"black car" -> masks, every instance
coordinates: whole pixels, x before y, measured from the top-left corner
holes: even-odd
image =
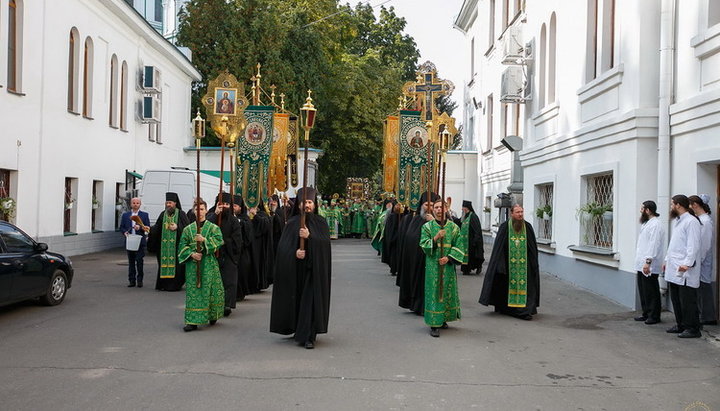
[[[47,244],[36,242],[21,230],[12,224],[0,220],[0,305],[5,305],[24,300],[38,298],[45,305],[58,305],[64,300],[67,290],[71,285],[74,273],[70,259],[60,254],[49,252]]]

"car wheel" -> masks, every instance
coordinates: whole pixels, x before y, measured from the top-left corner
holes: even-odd
[[[60,304],[64,300],[67,289],[67,277],[64,271],[57,269],[53,274],[50,283],[46,292],[40,299],[44,305],[52,306]]]

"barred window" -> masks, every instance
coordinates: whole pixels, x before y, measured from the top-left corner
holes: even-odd
[[[590,176],[585,177],[586,183],[586,187],[585,204],[582,204],[578,210],[578,217],[580,221],[581,233],[581,245],[611,250],[613,249],[613,200],[614,196],[613,175],[612,173],[603,174]]]
[[[535,219],[538,239],[552,240],[552,226],[554,186],[552,183],[546,184],[536,185],[536,200]]]

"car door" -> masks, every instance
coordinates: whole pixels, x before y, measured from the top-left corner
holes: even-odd
[[[12,284],[12,279],[16,268],[13,262],[13,258],[6,253],[4,245],[0,238],[0,304],[10,300],[10,295]]]
[[[6,263],[13,268],[11,291],[10,299],[35,297],[40,295],[47,287],[49,276],[43,271],[44,261],[44,256],[36,251],[36,244],[33,240],[18,229],[13,226],[3,223],[0,227],[0,236],[5,246]]]

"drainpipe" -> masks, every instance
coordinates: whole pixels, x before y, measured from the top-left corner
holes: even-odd
[[[662,0],[661,8],[660,41],[659,101],[658,106],[659,110],[658,139],[657,185],[658,211],[661,216],[668,216],[669,210],[671,183],[671,143],[669,110],[674,98],[673,93],[674,89],[675,31],[676,0]],[[667,285],[661,276],[660,284],[664,294],[667,289]],[[668,239],[670,225],[668,221],[665,232],[665,245]]]

